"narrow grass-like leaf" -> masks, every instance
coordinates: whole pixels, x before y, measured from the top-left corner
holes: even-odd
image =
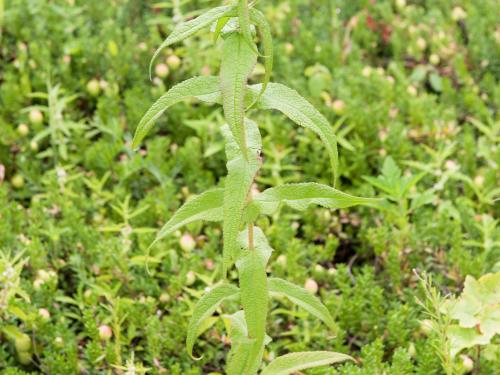
[[[274,59],[274,50],[272,37],[271,30],[270,26],[262,12],[261,12],[256,9],[251,9],[250,12],[251,19],[255,24],[259,32],[263,50],[264,54],[264,59],[265,75],[262,84],[261,89],[258,95],[250,107],[256,102],[258,101],[266,89],[271,77],[273,67]]]
[[[249,250],[248,235],[248,229],[244,231],[240,234],[240,243],[245,250],[242,251],[241,256],[236,263],[239,273],[241,301],[245,315],[245,320],[247,324],[248,337],[255,340],[250,352],[247,369],[243,374],[254,375],[259,367],[261,362],[265,340],[265,330],[268,308],[268,294],[267,277],[265,269],[272,250],[269,245],[262,231],[258,228],[253,228],[254,248]]]
[[[320,300],[305,289],[301,287],[282,279],[276,278],[270,278],[268,281],[269,292],[272,294],[284,295],[297,305],[303,308],[311,314],[321,320],[332,329],[335,329],[335,324],[333,319],[327,308],[322,304]]]
[[[349,360],[354,360],[349,356],[344,354],[324,351],[319,351],[315,352],[303,352],[291,353],[277,358],[270,363],[261,373],[261,375],[288,375],[303,370],[316,367],[328,365]]]
[[[224,283],[214,287],[198,301],[195,307],[189,324],[186,342],[186,349],[190,356],[193,357],[192,351],[193,349],[194,343],[197,337],[199,327],[207,317],[211,316],[223,301],[232,298],[236,298],[240,292],[236,286]]]
[[[182,82],[172,88],[165,94],[160,97],[146,113],[141,120],[136,130],[132,144],[132,148],[136,148],[148,133],[158,118],[171,106],[187,98],[194,97],[204,101],[209,101],[212,96],[217,100],[220,92],[219,81],[217,77],[210,76],[206,77],[195,77]]]
[[[257,195],[251,204],[258,207],[260,213],[270,215],[274,213],[278,208],[280,203],[284,203],[297,210],[303,210],[312,204],[316,204],[326,208],[338,209],[345,208],[357,205],[373,205],[380,202],[380,199],[358,197],[347,194],[326,185],[315,183],[299,183],[295,184],[287,184],[268,189]]]
[[[182,23],[176,26],[174,29],[155,52],[151,60],[149,67],[150,78],[151,78],[152,66],[159,53],[165,48],[171,45],[183,40],[196,33],[200,30],[208,26],[222,17],[227,16],[236,10],[234,6],[221,6],[209,10],[194,19]]]
[[[281,84],[273,83],[269,83],[266,90],[262,95],[257,105],[262,109],[273,109],[278,110],[299,125],[314,131],[321,139],[325,145],[329,156],[333,175],[334,187],[338,174],[338,159],[337,140],[332,128],[327,119],[306,100],[294,90]],[[250,86],[251,96],[253,101],[257,97],[262,90],[262,84]]]
[[[152,246],[165,237],[174,232],[178,229],[192,222],[200,220],[213,221],[219,221],[223,220],[224,189],[214,189],[203,193],[185,203],[160,230],[151,246]]]
[[[224,41],[220,71],[220,86],[225,117],[227,122],[236,141],[242,152],[246,152],[246,145],[244,127],[245,98],[247,90],[247,84],[248,78],[253,70],[257,60],[257,55],[239,33],[232,33]]]
[[[223,260],[224,276],[229,267],[235,259],[237,251],[239,248],[237,240],[242,224],[242,214],[254,178],[260,166],[258,157],[261,147],[261,140],[259,131],[257,125],[253,122],[247,119],[245,129],[247,136],[248,150],[248,158],[244,157],[237,144],[228,127],[223,127],[222,131],[226,140],[226,153],[228,161],[227,165],[228,173],[225,183],[224,192],[223,250]]]

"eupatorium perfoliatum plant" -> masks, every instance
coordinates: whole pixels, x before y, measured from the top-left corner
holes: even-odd
[[[213,8],[194,19],[178,25],[154,54],[152,62],[162,49],[180,41],[209,26],[214,25],[215,40],[222,39],[222,52],[219,76],[194,77],[174,86],[149,109],[138,125],[133,142],[134,149],[138,146],[158,118],[172,105],[188,98],[195,98],[203,102],[222,104],[227,124],[221,129],[226,141],[225,147],[228,173],[223,188],[215,188],[201,194],[183,205],[160,230],[153,244],[187,224],[197,220],[222,221],[223,241],[222,258],[223,280],[207,292],[196,305],[189,324],[186,343],[188,353],[193,357],[193,348],[201,324],[227,301],[237,301],[242,310],[227,316],[231,346],[226,363],[226,372],[231,375],[254,375],[261,369],[264,350],[271,339],[266,334],[269,299],[275,296],[285,296],[330,327],[335,325],[328,310],[318,299],[303,288],[282,279],[267,277],[268,261],[273,250],[262,231],[254,225],[259,215],[273,215],[283,203],[300,211],[313,204],[328,208],[344,208],[356,205],[369,205],[375,203],[374,199],[356,197],[341,192],[330,186],[311,182],[290,184],[273,187],[253,195],[250,189],[261,166],[261,138],[257,124],[245,116],[250,108],[258,110],[278,110],[295,123],[316,133],[324,144],[331,164],[334,187],[338,172],[338,161],[336,137],[327,119],[295,91],[283,85],[269,82],[273,64],[273,45],[270,28],[263,14],[245,0],[241,0],[237,4]],[[326,351],[291,353],[277,358],[261,370],[261,375],[289,374],[300,370],[352,359],[348,355]],[[259,58],[263,59],[266,72],[262,84],[248,85],[248,80]],[[226,277],[231,268],[236,266],[239,286],[235,285]],[[261,52],[255,42],[257,37]]]

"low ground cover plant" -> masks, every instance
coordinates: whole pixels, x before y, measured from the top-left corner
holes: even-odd
[[[498,3],[494,1],[309,1],[301,0],[244,2],[212,0],[136,2],[0,0],[0,374],[200,374],[297,372],[307,374],[494,374],[500,366],[498,321],[499,228],[499,177]]]

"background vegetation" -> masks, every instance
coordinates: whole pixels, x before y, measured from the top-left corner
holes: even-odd
[[[136,125],[151,103],[171,86],[193,75],[216,74],[221,54],[208,32],[164,52],[155,64],[153,83],[147,73],[150,57],[176,23],[197,15],[197,9],[219,5],[220,1],[0,0],[0,283],[0,369],[6,374],[146,373],[203,374],[221,371],[228,338],[218,335],[224,319],[208,319],[197,351],[205,356],[195,363],[183,349],[188,318],[201,293],[221,278],[221,233],[218,225],[191,224],[187,229],[147,250],[157,230],[185,200],[218,184],[226,173],[223,146],[221,109],[189,101],[171,108],[138,153],[129,148]],[[273,275],[301,284],[320,296],[336,319],[336,332],[326,332],[321,323],[285,301],[275,302],[270,335],[275,338],[265,356],[267,360],[290,351],[310,349],[339,351],[354,356],[359,363],[315,370],[310,374],[442,374],[438,332],[429,328],[425,309],[417,302],[426,298],[414,269],[430,273],[441,295],[460,294],[466,277],[500,271],[500,242],[497,224],[499,187],[500,32],[498,2],[458,0],[397,1],[289,0],[258,3],[272,25],[276,51],[273,81],[286,83],[308,98],[330,121],[340,139],[340,189],[353,195],[387,197],[384,211],[361,207],[336,211],[314,208],[301,215],[284,208],[276,218],[259,222],[275,249]],[[330,183],[329,160],[321,143],[313,133],[291,126],[281,115],[261,112],[253,114],[263,133],[263,171],[257,179],[259,190],[284,182],[313,181]],[[465,350],[458,357],[458,371],[492,375],[500,366],[498,334],[483,351]],[[258,83],[264,71],[262,66],[251,79]]]

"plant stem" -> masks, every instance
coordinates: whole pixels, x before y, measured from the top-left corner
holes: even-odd
[[[254,227],[253,223],[249,223],[248,226],[248,242],[249,250],[254,250]]]

